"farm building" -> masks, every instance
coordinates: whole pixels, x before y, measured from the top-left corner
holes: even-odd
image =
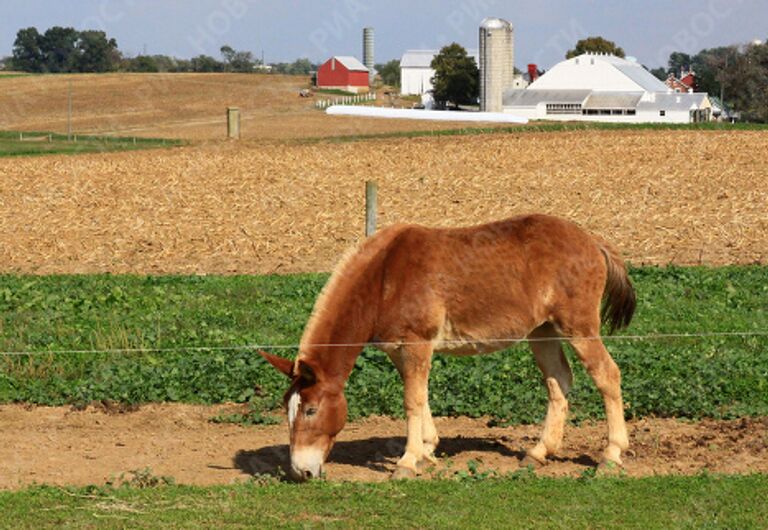
[[[317,87],[327,89],[335,89],[358,93],[368,92],[369,88],[369,70],[356,58],[349,56],[334,56],[319,67],[317,74]]]
[[[682,71],[679,79],[671,72],[665,82],[667,86],[675,92],[695,92],[696,86],[696,74],[692,71]]]
[[[408,50],[403,55],[400,62],[401,74],[401,95],[422,95],[431,91],[433,87],[432,82],[435,72],[431,67],[432,61],[439,52],[439,50]],[[478,50],[467,50],[468,55],[474,58],[478,66],[480,61]]]
[[[526,90],[513,89],[506,91],[503,98],[504,111],[526,118],[571,121],[594,121],[644,123],[660,122],[665,123],[687,123],[711,120],[712,105],[707,93],[676,93],[635,61],[604,54],[585,54],[559,63],[533,82]]]

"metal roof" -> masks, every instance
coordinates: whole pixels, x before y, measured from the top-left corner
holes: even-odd
[[[514,89],[505,92],[503,98],[503,106],[508,107],[516,106],[531,107],[536,106],[541,103],[547,103],[582,104],[585,100],[593,92],[590,90],[538,90]]]
[[[485,29],[500,29],[511,28],[512,24],[505,20],[498,18],[490,17],[484,19],[481,23],[480,28]]]
[[[400,68],[431,68],[431,63],[434,58],[439,52],[439,50],[407,50],[403,55],[400,62]],[[467,54],[475,59],[476,63],[479,63],[479,50],[467,50]]]
[[[629,92],[597,91],[591,93],[583,105],[584,109],[616,109],[635,108],[644,94],[641,92]]]
[[[666,91],[668,87],[660,80],[643,67],[636,63],[626,62],[623,64],[614,63],[612,63],[615,68],[628,77],[645,91],[652,92]]]
[[[332,58],[339,62],[350,71],[362,71],[369,72],[368,68],[363,65],[359,60],[354,57],[350,56],[335,56]]]
[[[640,101],[636,108],[639,110],[648,110],[653,111],[658,110],[683,111],[702,108],[708,97],[707,93],[654,93],[651,100]]]

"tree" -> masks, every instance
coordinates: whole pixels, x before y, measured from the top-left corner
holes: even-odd
[[[31,72],[36,73],[43,72],[44,64],[44,55],[41,47],[42,37],[34,26],[29,28],[18,30],[13,49],[13,68],[20,71]]]
[[[308,58],[300,58],[295,61],[289,65],[287,73],[291,75],[309,75],[315,67]]]
[[[722,95],[727,97],[730,90],[731,85],[735,85],[733,76],[731,72],[732,68],[736,63],[740,53],[737,46],[729,46],[703,50],[691,58],[690,66],[696,74],[697,80],[697,90],[718,96]]]
[[[78,57],[77,58],[77,70],[80,72],[106,72],[114,70],[119,59],[119,55],[117,52],[118,46],[115,39],[107,39],[106,33],[102,31],[87,30],[87,31],[80,32],[77,44]]]
[[[671,73],[677,77],[679,77],[682,70],[686,70],[691,68],[693,63],[693,59],[691,55],[680,52],[672,52],[668,62],[668,67],[667,74]]]
[[[151,56],[140,55],[129,61],[128,70],[133,72],[146,73],[154,73],[159,72],[159,67],[155,58]]]
[[[231,72],[249,73],[253,72],[256,64],[252,53],[248,51],[237,51],[225,44],[220,50],[226,64],[225,70]]]
[[[375,68],[381,77],[384,84],[389,86],[396,87],[400,87],[400,61],[395,59],[382,64],[375,65]]]
[[[578,41],[574,49],[567,52],[566,59],[568,59],[587,53],[605,53],[624,58],[625,54],[624,50],[616,45],[616,43],[599,36],[594,37],[590,37]]]
[[[651,74],[652,74],[660,80],[665,82],[668,78],[668,70],[662,67],[658,67],[658,68],[651,69],[649,70]]]
[[[435,70],[435,74],[432,80],[433,88],[433,96],[437,104],[442,107],[451,102],[457,109],[459,105],[474,104],[479,96],[479,70],[474,58],[467,55],[466,50],[456,42],[442,48],[432,61],[431,68]]]
[[[222,72],[225,66],[219,61],[212,57],[205,55],[199,55],[191,60],[191,70],[194,72]]]
[[[79,39],[79,32],[71,27],[66,27],[54,26],[46,31],[41,40],[41,48],[44,54],[45,72],[58,73],[71,72],[76,70],[77,58],[76,46]]]
[[[739,82],[727,91],[730,95],[729,99],[734,107],[742,112],[742,118],[748,121],[768,122],[768,45],[762,44],[751,44],[746,47],[743,52],[739,54],[729,66],[727,73]]]

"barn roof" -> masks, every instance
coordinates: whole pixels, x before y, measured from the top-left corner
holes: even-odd
[[[638,105],[638,110],[658,110],[681,111],[704,108],[708,98],[707,93],[655,93],[653,100],[641,101]]]
[[[620,58],[612,55],[598,54],[584,54],[558,63],[531,84],[529,90],[586,89],[604,91],[650,92],[663,92],[667,91],[667,86],[636,61]]]
[[[643,96],[643,92],[618,92],[602,91],[591,93],[584,104],[582,108],[591,109],[614,109],[635,108]]]
[[[581,104],[591,95],[591,90],[571,90],[567,89],[559,90],[541,90],[513,89],[505,92],[503,99],[503,106],[513,106],[534,107],[541,103],[574,104]]]
[[[332,57],[346,68],[351,71],[360,71],[369,72],[368,68],[363,65],[359,60],[352,56],[336,56]]]
[[[439,52],[439,50],[407,50],[403,55],[400,62],[401,68],[431,68],[431,63],[434,58]],[[471,49],[467,50],[467,54],[475,59],[476,63],[479,63],[479,54],[478,50]]]

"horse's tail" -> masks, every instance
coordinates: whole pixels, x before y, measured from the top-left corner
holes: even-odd
[[[609,325],[609,332],[612,333],[617,330],[627,327],[631,321],[636,308],[636,296],[634,288],[629,278],[626,266],[618,251],[602,239],[596,238],[597,243],[606,260],[607,268],[607,276],[603,303],[601,311],[601,320]]]

